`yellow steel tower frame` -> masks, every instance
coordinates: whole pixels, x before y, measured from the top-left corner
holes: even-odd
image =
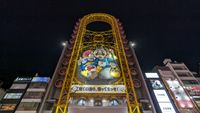
[[[119,63],[123,80],[123,83],[126,87],[126,96],[128,109],[129,113],[140,113],[140,110],[136,95],[132,78],[128,63],[124,49],[124,47],[120,33],[120,32],[117,20],[112,16],[108,14],[100,13],[94,13],[85,16],[80,20],[80,24],[78,30],[73,47],[71,55],[67,68],[64,80],[60,94],[59,99],[56,105],[56,113],[67,113],[68,106],[70,97],[70,89],[77,73],[76,74],[77,68],[77,64],[78,60],[81,50],[83,47],[83,37],[87,30],[86,31],[86,26],[90,23],[97,21],[101,21],[110,24],[111,28],[112,28],[111,31],[113,34],[115,44],[114,45],[115,50],[119,60]]]

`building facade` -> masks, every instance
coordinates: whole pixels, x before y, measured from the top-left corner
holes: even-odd
[[[114,112],[121,113],[151,113],[155,111],[145,82],[136,56],[133,48],[131,42],[129,43],[123,30],[122,24],[119,20],[112,16],[108,14],[100,13],[93,13],[85,16],[78,21],[75,26],[73,32],[72,37],[69,41],[65,46],[59,60],[53,76],[45,95],[44,98],[45,102],[41,103],[40,113],[103,113],[101,112],[108,113]],[[108,29],[98,30],[92,29],[88,26],[99,23],[106,25]],[[94,27],[98,29],[98,26]]]
[[[171,61],[171,59],[166,59],[163,61],[164,65],[165,66],[156,66],[155,69],[157,71],[166,87],[170,95],[173,100],[176,107],[180,113],[199,113],[200,111],[200,83],[198,80],[193,74],[187,67],[184,63],[174,62]]]
[[[0,80],[0,101],[2,99],[5,93],[5,91],[2,87],[3,83],[4,82]]]
[[[43,97],[49,82],[50,78],[48,77],[17,77],[14,81],[10,88],[8,89],[3,97],[0,101],[0,113],[37,113],[39,112],[40,104],[43,100]]]

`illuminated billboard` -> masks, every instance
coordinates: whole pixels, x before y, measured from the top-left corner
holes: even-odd
[[[11,111],[15,110],[16,106],[16,104],[0,104],[0,111]]]
[[[32,82],[29,86],[27,90],[28,91],[41,92],[42,92],[46,91],[47,83],[45,82]]]
[[[28,84],[14,84],[16,83],[12,84],[13,85],[9,88],[12,89],[26,89],[27,85]]]
[[[193,108],[193,104],[190,99],[185,92],[183,88],[179,83],[177,80],[166,80],[168,85],[169,85],[170,89],[175,96],[175,98],[179,106],[179,107],[184,108]]]
[[[187,86],[186,89],[190,95],[191,96],[200,96],[200,86]]]
[[[176,113],[171,103],[159,103],[159,105],[161,109],[162,113]]]
[[[50,79],[49,77],[33,77],[33,78],[31,82],[44,82],[48,83]]]
[[[158,102],[170,102],[169,98],[165,90],[153,90],[155,95]]]
[[[71,93],[125,93],[125,86],[123,85],[72,85],[71,89]]]
[[[153,89],[164,89],[164,87],[160,80],[155,79],[151,79],[150,81]]]
[[[158,74],[156,73],[145,73],[146,78],[159,78]]]
[[[97,48],[89,49],[85,50],[81,55],[78,61],[78,77],[80,81],[84,82],[97,83],[97,84],[102,83],[106,81],[108,81],[108,83],[113,80],[117,79],[121,76],[120,71],[117,60],[117,56],[115,54],[113,49],[111,49],[104,47],[95,47]]]
[[[5,99],[20,99],[23,93],[6,93],[4,97],[2,98]]]
[[[147,84],[149,87],[150,93],[153,101],[155,105],[159,105],[160,106],[155,108],[158,113],[176,113],[176,110],[171,101],[169,95],[168,97],[168,92],[167,94],[165,86],[157,73],[145,73],[146,78],[147,80]],[[155,98],[157,99],[154,99]]]
[[[17,77],[15,80],[15,82],[24,82],[31,81],[33,79],[30,77]]]

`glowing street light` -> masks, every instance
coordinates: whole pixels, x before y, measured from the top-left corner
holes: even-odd
[[[132,48],[133,47],[136,45],[133,41],[131,44]]]
[[[66,42],[62,42],[62,46],[66,46]]]

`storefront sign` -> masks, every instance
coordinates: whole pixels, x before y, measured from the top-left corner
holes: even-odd
[[[33,77],[33,78],[31,82],[44,82],[48,83],[50,79],[49,77]]]
[[[189,86],[185,88],[187,89],[186,90],[189,92],[190,96],[200,96],[200,86]]]
[[[156,73],[145,73],[147,79],[148,78],[159,78],[158,74]]]
[[[160,106],[156,107],[156,111],[160,113],[176,113],[176,109],[174,107],[172,102],[171,104],[170,98],[167,93],[166,90],[166,89],[161,79],[160,79],[158,74],[156,73],[145,73],[146,79],[148,84],[147,84],[149,87],[150,92],[152,97],[155,96],[153,97],[157,98],[152,101]]]
[[[158,102],[170,102],[169,98],[165,90],[153,90]]]
[[[176,100],[180,108],[193,108],[193,103],[192,102],[185,92],[183,88],[179,83],[177,80],[167,80],[168,86],[169,84],[170,89],[173,93],[176,98]]]
[[[176,113],[171,103],[159,103],[159,105],[161,109],[162,113]]]
[[[164,89],[164,87],[161,82],[160,80],[155,79],[151,79],[150,81],[153,89],[155,90],[160,89]]]
[[[125,93],[125,86],[123,85],[72,85],[71,89],[71,93]]]
[[[22,78],[24,77],[17,77],[15,80],[15,82],[20,81],[31,81],[32,79],[33,78],[26,77]]]
[[[3,99],[20,99],[23,93],[6,93]]]
[[[28,84],[14,84],[9,88],[12,89],[26,89],[27,85]]]

